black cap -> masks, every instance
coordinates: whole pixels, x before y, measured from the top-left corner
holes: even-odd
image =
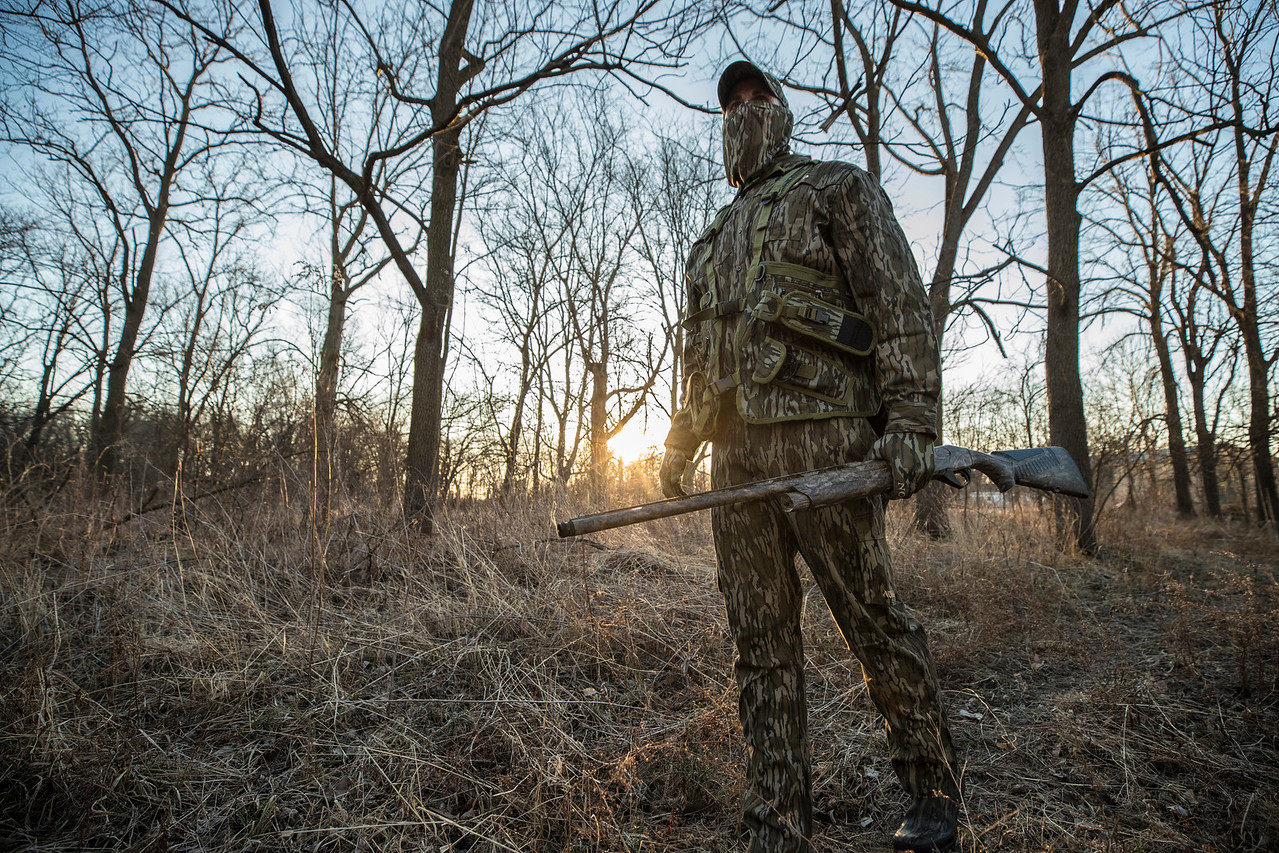
[[[784,105],[788,105],[781,82],[775,77],[763,71],[751,62],[744,60],[738,60],[727,66],[720,76],[717,89],[719,102],[722,110],[726,105],[727,100],[734,86],[743,80],[750,79],[758,79],[762,81],[773,95],[777,97]]]

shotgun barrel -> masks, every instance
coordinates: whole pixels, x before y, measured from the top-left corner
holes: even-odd
[[[881,460],[867,460],[764,480],[579,517],[557,524],[558,536],[566,538],[736,503],[777,498],[786,512],[807,510],[882,493],[892,484],[888,463]],[[935,478],[961,489],[969,483],[973,469],[983,472],[1002,492],[1019,485],[1080,498],[1089,497],[1089,490],[1071,456],[1060,446],[983,453],[945,444],[936,448]]]

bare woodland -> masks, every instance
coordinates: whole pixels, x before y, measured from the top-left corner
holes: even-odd
[[[745,55],[785,79],[796,113],[797,151],[859,163],[883,182],[915,246],[946,357],[940,441],[982,450],[1061,444],[1095,487],[1089,501],[933,485],[889,519],[905,592],[928,621],[970,769],[963,850],[1267,850],[1275,843],[1279,731],[1277,399],[1279,248],[1279,9],[1274,2],[901,0],[354,3],[197,0],[0,0],[0,647],[1,846],[11,849],[735,850],[740,756],[726,639],[704,520],[685,518],[569,544],[551,541],[557,518],[656,498],[661,449],[621,459],[611,443],[646,426],[657,445],[679,398],[683,255],[730,193],[722,177],[712,81],[726,60]],[[826,847],[884,847],[899,803],[862,688],[828,616],[812,605],[815,768]]]

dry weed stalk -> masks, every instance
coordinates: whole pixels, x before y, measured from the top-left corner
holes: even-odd
[[[319,524],[299,500],[264,496],[184,507],[181,525],[152,513],[100,538],[102,520],[68,508],[34,521],[6,515],[0,566],[0,753],[8,769],[0,785],[0,835],[8,848],[52,850],[733,850],[741,847],[736,808],[743,762],[727,638],[704,518],[680,518],[597,537],[596,546],[548,541],[555,520],[578,509],[563,495],[453,507],[430,540],[357,505]],[[903,594],[929,624],[964,763],[966,850],[1264,850],[1279,819],[1272,783],[1279,764],[1276,554],[1268,541],[1203,525],[1107,530],[1108,541],[1125,542],[1095,562],[1054,551],[1047,522],[1033,509],[975,508],[945,543],[924,540],[895,508],[889,523]],[[811,593],[805,611],[820,849],[883,847],[906,802],[889,771],[880,724],[819,594]]]

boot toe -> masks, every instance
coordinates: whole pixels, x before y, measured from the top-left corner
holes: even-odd
[[[903,823],[894,836],[893,845],[896,851],[913,851],[917,853],[938,853],[952,849],[957,838],[957,806],[951,798],[942,796],[916,799],[910,808]]]

